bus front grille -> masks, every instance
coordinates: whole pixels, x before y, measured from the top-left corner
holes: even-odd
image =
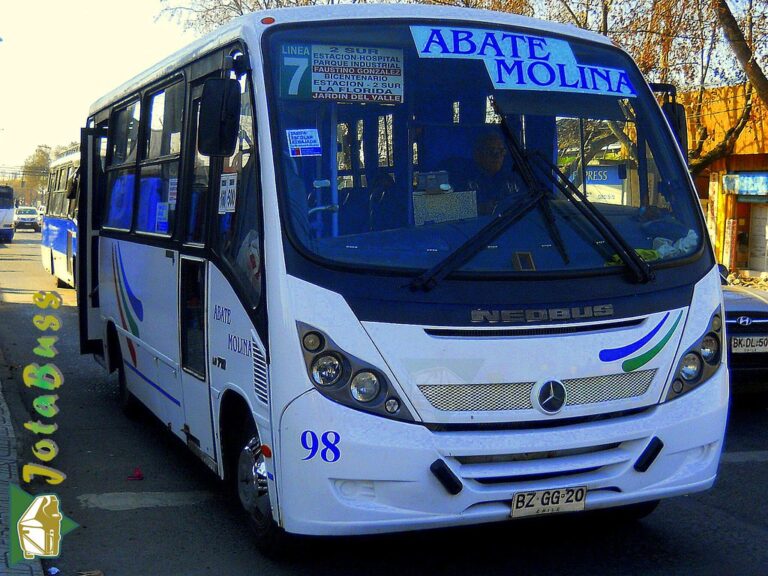
[[[418,385],[419,389],[432,406],[439,410],[455,412],[527,410],[533,409],[531,395],[535,382],[519,382],[518,383],[482,384]],[[656,369],[632,372],[562,380],[563,385],[567,388],[567,406],[575,406],[593,404],[639,397],[646,393],[656,373]]]

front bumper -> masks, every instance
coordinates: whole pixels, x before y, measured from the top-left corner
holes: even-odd
[[[32,229],[37,231],[40,230],[40,224],[36,221],[18,221],[14,223],[14,227],[18,230],[19,229]]]
[[[281,524],[288,532],[319,535],[365,534],[508,520],[512,496],[516,492],[587,485],[586,509],[590,510],[691,493],[711,488],[716,476],[726,422],[728,401],[727,371],[724,366],[706,384],[680,398],[632,415],[592,422],[544,428],[434,432],[422,425],[401,423],[355,411],[333,403],[311,390],[293,401],[283,413],[280,424],[281,445],[277,481]],[[430,471],[430,465],[438,459],[445,461],[464,488],[453,497]],[[654,437],[661,439],[665,446],[646,472],[635,471],[634,464]],[[338,433],[338,457],[321,441],[326,431]],[[319,441],[314,456],[306,447],[312,431]],[[325,439],[336,440],[331,433]]]

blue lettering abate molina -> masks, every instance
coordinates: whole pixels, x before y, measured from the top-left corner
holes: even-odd
[[[637,95],[626,71],[597,65],[582,65],[577,62],[569,44],[564,40],[492,30],[411,26],[412,37],[421,58],[453,58],[482,60],[496,89],[534,90],[585,93],[629,97]]]
[[[229,334],[228,337],[228,343],[227,348],[231,351],[248,357],[252,357],[252,342],[248,339]]]
[[[231,311],[230,309],[220,305],[214,305],[214,320],[221,322],[230,326],[231,322]]]

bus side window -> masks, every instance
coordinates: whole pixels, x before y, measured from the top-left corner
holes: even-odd
[[[114,113],[109,145],[111,155],[107,177],[107,193],[105,203],[104,226],[128,231],[131,227],[133,212],[133,201],[135,186],[135,163],[140,113],[140,102],[136,101],[125,108]]]
[[[234,185],[235,197],[235,206],[223,205],[221,201],[216,220],[216,232],[214,242],[217,251],[229,265],[245,289],[254,306],[260,299],[262,266],[260,232],[261,199],[256,168],[256,144],[253,129],[253,117],[248,84],[243,77],[242,83],[240,127],[236,150],[231,157],[225,158],[221,178],[222,187],[219,194],[226,194]]]
[[[177,201],[180,142],[184,94],[184,82],[178,82],[150,97],[149,112],[149,120],[147,124],[147,138],[141,170],[136,231],[170,236],[173,232]]]

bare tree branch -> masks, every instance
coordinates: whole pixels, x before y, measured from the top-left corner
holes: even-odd
[[[756,59],[751,48],[725,0],[713,0],[719,21],[729,45],[760,99],[768,105],[768,80]]]

